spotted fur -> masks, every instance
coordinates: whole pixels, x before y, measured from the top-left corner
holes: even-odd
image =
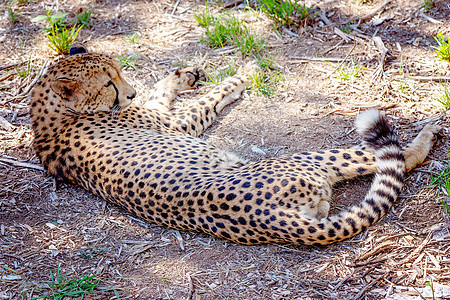
[[[248,163],[233,154],[221,150],[196,137],[210,126],[224,107],[235,100],[249,84],[249,76],[255,68],[248,66],[193,104],[175,111],[168,108],[178,91],[195,87],[205,76],[201,70],[194,68],[179,70],[157,84],[145,107],[130,103],[136,92],[123,78],[115,60],[105,55],[74,50],[74,54],[51,67],[38,83],[31,94],[31,118],[35,135],[34,148],[48,172],[83,188],[104,199],[120,206],[144,220],[171,228],[201,232],[242,244],[281,243],[308,244],[328,244],[354,236],[386,214],[401,190],[405,169],[405,160],[396,136],[383,115],[376,111],[370,111],[359,116],[357,126],[369,150],[338,149],[299,153]],[[370,189],[362,202],[337,215],[328,217],[332,185],[337,181],[371,173],[377,173]],[[431,146],[433,135],[440,128],[431,126],[426,128],[405,152],[412,167],[423,161]]]

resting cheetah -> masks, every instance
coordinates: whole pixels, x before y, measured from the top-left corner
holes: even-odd
[[[438,126],[428,125],[404,152],[384,116],[376,110],[364,113],[356,120],[356,127],[370,151],[341,149],[306,152],[268,159],[255,163],[248,163],[234,155],[216,148],[196,137],[210,126],[224,107],[238,98],[243,90],[249,85],[249,74],[255,69],[245,68],[193,104],[177,111],[168,110],[169,106],[179,90],[195,87],[205,74],[197,68],[189,68],[174,72],[156,86],[146,108],[132,103],[136,91],[123,79],[116,60],[101,54],[89,54],[83,47],[72,49],[72,55],[52,66],[36,85],[31,95],[31,117],[35,136],[34,147],[47,171],[69,182],[79,185],[103,199],[121,206],[144,220],[175,229],[202,232],[238,243],[248,245],[265,243],[328,244],[354,236],[386,214],[399,194],[404,177],[406,156],[406,170],[422,162],[432,145],[433,135],[439,130]],[[377,173],[370,189],[362,202],[336,215],[328,216],[332,185],[337,181],[371,173]]]

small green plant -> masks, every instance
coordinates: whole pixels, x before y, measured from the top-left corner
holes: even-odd
[[[138,44],[142,43],[141,34],[139,32],[135,32],[131,35],[129,35],[125,37],[125,41],[127,41],[133,44]]]
[[[448,160],[443,162],[447,164],[445,168],[437,173],[437,176],[433,175],[433,173],[432,172],[430,176],[431,180],[431,186],[437,188],[439,192],[445,191],[443,192],[447,194],[447,199],[443,199],[442,202],[443,207],[448,216],[450,217],[450,157],[449,146],[447,143]]]
[[[11,23],[15,23],[18,22],[18,16],[10,6],[8,9],[8,18]]]
[[[15,67],[16,72],[19,77],[24,78],[28,76],[32,71],[34,67],[31,57],[27,62],[20,64]]]
[[[262,39],[258,38],[247,26],[245,22],[238,19],[234,16],[223,14],[216,17],[211,16],[209,12],[206,10],[203,12],[195,15],[198,24],[206,29],[206,37],[199,40],[205,43],[211,47],[216,48],[228,46],[237,46],[238,51],[245,55],[261,52],[265,44]]]
[[[432,48],[436,49],[436,54],[438,58],[445,61],[450,62],[450,41],[444,37],[442,33],[438,33],[438,35],[434,38],[438,45],[436,48],[436,46],[432,46]]]
[[[221,69],[215,69],[214,67],[212,72],[205,71],[210,81],[208,83],[216,85],[220,83],[227,77],[233,76],[237,73],[238,69],[234,61],[230,62],[228,62],[226,67]]]
[[[435,0],[424,0],[424,3],[422,7],[423,7],[425,11],[430,11],[435,5]]]
[[[257,94],[268,96],[268,97],[273,95],[277,89],[279,82],[283,79],[279,72],[272,73],[266,72],[257,72],[250,76],[251,83],[249,89],[253,91]]]
[[[448,85],[444,85],[444,88],[442,94],[438,97],[435,99],[439,102],[444,106],[445,110],[450,110],[450,87],[449,89]]]
[[[289,26],[294,25],[300,25],[299,21],[304,21],[311,16],[310,11],[312,7],[307,7],[306,4],[299,3],[299,0],[259,0],[261,7],[261,11],[267,15],[270,18],[275,21],[275,27],[277,28],[281,25],[285,25]]]
[[[83,25],[80,26],[74,25],[69,29],[67,25],[66,19],[67,13],[59,13],[52,15],[52,10],[46,10],[46,15],[40,15],[36,17],[31,20],[33,22],[40,22],[44,21],[48,25],[44,29],[50,43],[49,47],[56,51],[59,54],[68,54],[71,46],[75,40],[77,36]]]
[[[7,267],[1,266],[8,271],[18,274],[22,279],[28,283],[32,287],[23,287],[21,293],[22,299],[27,300],[30,294],[34,296],[30,300],[39,299],[63,300],[67,297],[80,299],[84,299],[86,295],[110,292],[114,292],[116,299],[120,299],[118,292],[114,289],[98,290],[97,287],[101,284],[101,280],[95,277],[97,275],[86,275],[73,279],[68,278],[67,274],[63,274],[59,264],[58,266],[56,275],[50,271],[50,279],[47,281],[40,281],[39,284],[34,283],[27,278],[17,272]]]
[[[97,256],[101,255],[107,251],[107,247],[106,247],[102,249],[98,249],[94,248],[86,251],[84,250],[83,249],[81,253],[80,252],[80,256],[85,259],[90,259]]]
[[[82,300],[86,295],[94,293],[95,288],[100,285],[101,281],[95,278],[95,275],[87,275],[74,279],[69,279],[65,273],[64,275],[58,264],[57,274],[53,274],[50,270],[50,280],[46,281],[42,281],[39,283],[43,286],[38,286],[37,289],[38,290],[44,291],[44,295],[32,298],[34,299],[50,299],[61,300],[67,297],[81,297]]]
[[[86,27],[90,28],[92,24],[91,23],[91,19],[90,19],[93,12],[93,10],[87,10],[82,12],[78,14],[77,15],[77,20],[78,24]]]
[[[426,284],[425,285],[430,287],[432,293],[432,297],[427,299],[428,300],[436,300],[435,295],[435,291],[433,285],[433,283],[431,282],[426,282]]]
[[[244,27],[242,33],[243,34],[237,35],[235,36],[234,43],[237,45],[238,49],[242,54],[247,55],[253,53],[260,53],[263,49],[265,44],[262,39],[261,39],[257,37],[252,33],[250,31],[247,27]]]
[[[344,24],[340,26],[340,30],[344,33],[348,34],[351,33],[352,29],[351,31],[351,28],[349,24]]]
[[[207,28],[213,23],[215,19],[207,9],[205,9],[205,10],[196,14],[194,14],[194,16],[198,24],[203,27]]]
[[[340,66],[337,70],[338,77],[342,80],[346,80],[355,81],[359,76],[362,69],[362,68],[359,63],[355,62],[356,61],[351,60],[351,62],[341,64]]]
[[[75,23],[71,29],[64,27],[60,29],[56,26],[53,26],[47,35],[50,43],[49,46],[59,54],[68,54],[71,46],[75,40],[79,32],[83,26],[78,27]]]
[[[412,79],[406,79],[402,80],[395,80],[391,83],[393,88],[398,92],[403,93],[412,92],[416,90],[416,82]]]
[[[278,67],[275,67],[274,64],[274,57],[271,58],[264,55],[257,54],[259,55],[255,55],[254,57],[258,65],[262,70],[266,72],[272,70],[278,70]]]
[[[63,12],[52,15],[52,10],[46,10],[46,15],[40,15],[32,19],[31,22],[44,22],[48,25],[47,26],[44,30],[44,31],[49,32],[52,28],[53,27],[61,28],[65,28],[67,24],[66,20],[66,16],[69,14]]]
[[[126,69],[127,68],[132,68],[136,70],[140,69],[135,65],[135,60],[137,56],[137,54],[133,54],[131,55],[121,55],[117,58],[121,67],[122,68]]]

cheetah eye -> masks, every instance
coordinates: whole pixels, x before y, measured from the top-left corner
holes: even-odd
[[[109,87],[109,86],[113,85],[113,82],[110,80],[105,86],[105,87]]]

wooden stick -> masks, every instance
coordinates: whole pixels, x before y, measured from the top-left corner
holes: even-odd
[[[23,61],[25,62],[20,62],[11,64],[4,66],[0,66],[0,71],[12,68],[18,66],[22,65],[23,64],[28,63],[28,61]]]
[[[429,242],[430,242],[432,235],[431,231],[428,235],[418,247],[411,253],[405,258],[395,264],[394,266],[403,265],[414,259],[416,259],[418,256]]]
[[[5,80],[14,75],[13,73],[8,73],[4,74],[4,75],[0,77],[0,82],[4,81]]]
[[[379,60],[379,65],[376,70],[372,77],[374,79],[380,78],[384,73],[384,67],[385,63],[386,55],[388,52],[388,50],[384,44],[382,40],[379,36],[374,36],[373,39],[374,42],[377,47],[381,53],[380,62]]]
[[[13,125],[3,117],[1,115],[0,118],[0,128],[2,128],[6,130],[7,131],[11,131],[16,127]]]
[[[366,291],[368,289],[371,287],[386,275],[385,273],[381,275],[374,279],[368,284],[361,289],[356,296],[351,299],[357,300],[355,299],[361,299],[361,297]]]
[[[335,62],[350,61],[349,57],[345,58],[327,57],[304,57],[292,56],[290,61],[288,62],[294,63],[310,61],[318,61]]]
[[[432,18],[428,16],[423,13],[419,14],[425,19],[430,22],[436,24],[442,24],[444,23],[440,21]]]
[[[438,82],[445,81],[450,81],[450,77],[446,76],[410,76],[408,77],[404,77],[401,79],[411,79],[421,81],[434,81]]]
[[[188,295],[186,299],[188,300],[192,299],[192,296],[194,292],[194,288],[193,283],[191,277],[189,273],[186,273],[186,277],[188,281],[188,284],[189,288]]]
[[[388,259],[389,257],[387,255],[380,258],[368,261],[360,262],[358,263],[348,264],[345,266],[352,267],[360,267],[368,265],[375,264],[382,262]]]
[[[385,6],[391,2],[391,0],[386,0],[382,5],[374,9],[364,16],[362,17],[355,17],[351,18],[344,23],[343,24],[356,20],[363,21],[370,19],[378,13],[382,11],[385,7]]]
[[[229,2],[231,3],[225,4],[224,3],[224,7],[225,9],[236,6],[244,2],[243,0],[237,0],[233,1]]]
[[[390,246],[396,242],[391,241],[387,241],[368,251],[363,255],[356,259],[360,261],[361,261],[371,256],[375,255],[384,250],[383,248]]]
[[[16,167],[21,167],[33,169],[41,171],[45,171],[43,167],[35,164],[28,163],[16,161],[14,160],[1,157],[0,158],[0,162],[6,163]]]
[[[47,70],[49,61],[47,60],[46,60],[43,65],[40,71],[35,77],[33,80],[23,92],[18,95],[17,96],[17,97],[22,96],[26,96],[29,92],[31,89],[42,76],[46,71]]]
[[[327,76],[328,78],[332,76],[343,64],[345,60],[347,60],[356,47],[356,43],[353,47],[348,53],[344,59],[344,61],[341,61],[337,68]]]
[[[360,22],[365,21],[372,18],[373,17],[378,13],[382,11],[385,7],[385,6],[389,4],[392,0],[386,0],[382,5],[374,9],[367,14],[361,17],[353,17],[347,20],[344,20],[336,23],[326,24],[325,27],[327,27],[337,25],[347,24],[350,22],[356,21],[357,20]],[[323,17],[321,16],[323,21],[326,23],[327,23]]]

